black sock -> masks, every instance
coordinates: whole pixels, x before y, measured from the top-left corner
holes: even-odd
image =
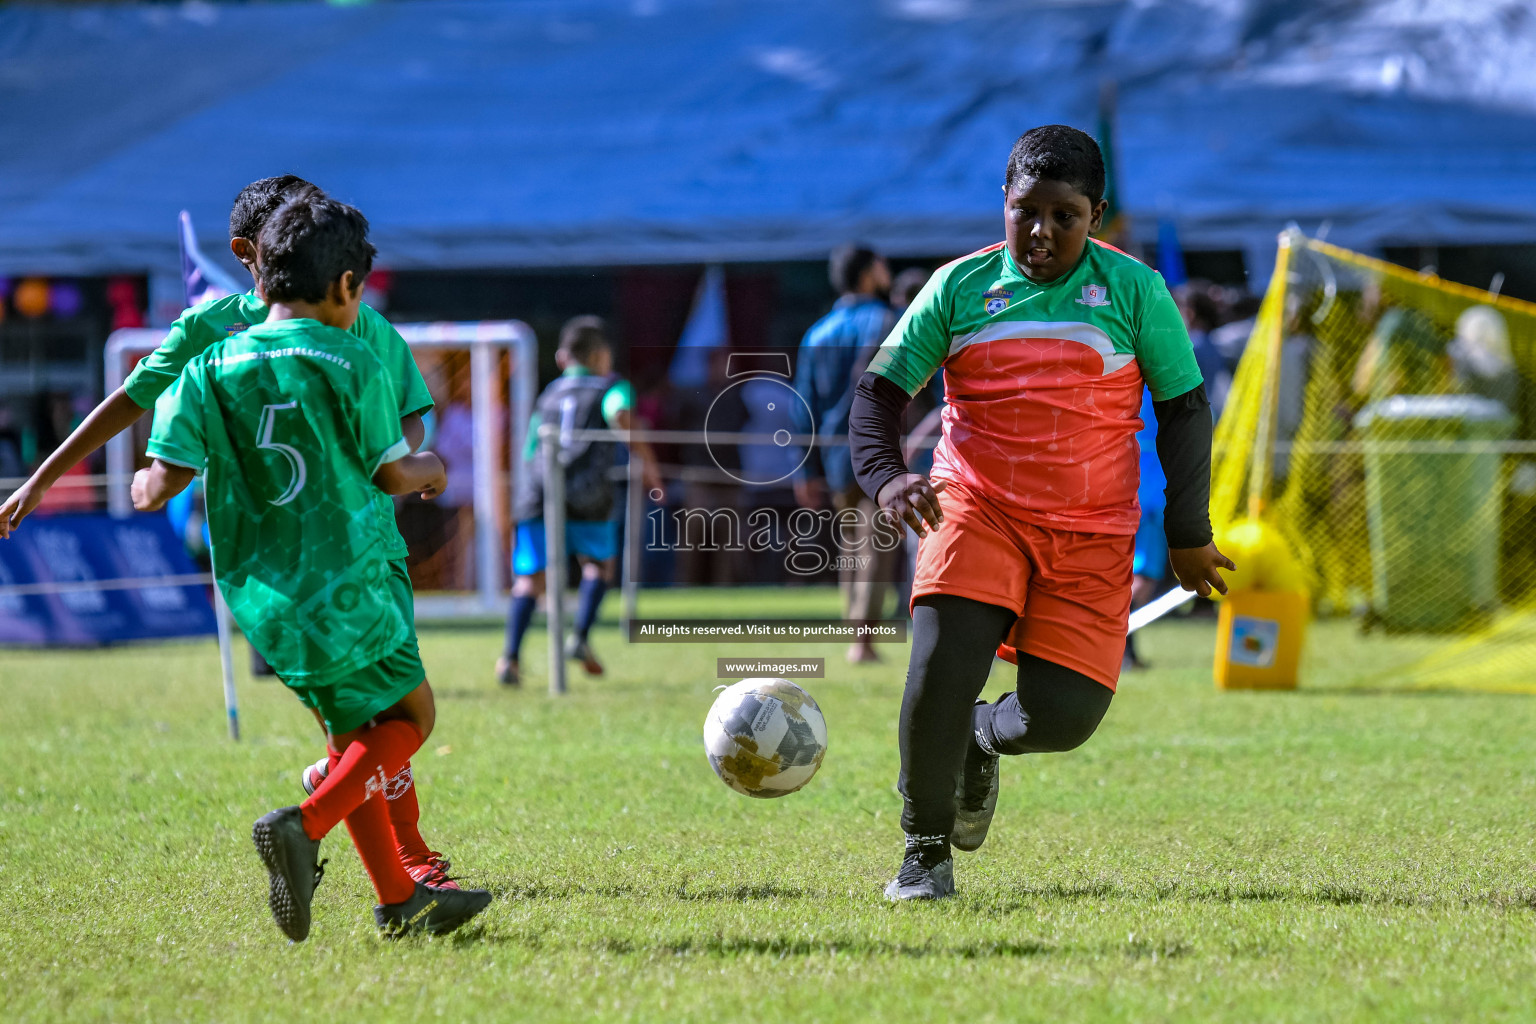
[[[1124,658],[1139,664],[1140,660],[1137,650],[1135,640],[1135,633],[1127,634]]]
[[[948,835],[919,835],[907,834],[905,838],[905,857],[917,853],[927,865],[933,865],[951,857],[952,853]]]
[[[508,620],[504,656],[513,661],[518,660],[523,637],[530,625],[536,607],[536,598],[532,595],[516,595],[512,599]]]
[[[901,823],[908,836],[947,838],[953,827],[955,810],[955,782],[970,742],[973,704],[988,678],[996,649],[1017,617],[1006,608],[952,595],[931,595],[919,598],[913,610],[911,658],[899,720],[901,767],[899,788],[905,800]]]
[[[1066,751],[1077,747],[1093,734],[1108,708],[1114,694],[1108,687],[1072,669],[1020,651],[1017,689],[994,703],[976,705],[972,715],[974,746],[990,754],[1013,754]]]
[[[574,633],[579,642],[586,642],[590,630],[596,620],[601,602],[607,590],[607,583],[600,577],[583,576],[580,584],[577,609],[574,622]]]

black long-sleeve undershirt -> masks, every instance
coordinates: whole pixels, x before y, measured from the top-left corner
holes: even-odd
[[[1164,522],[1165,535],[1170,549],[1199,548],[1211,543],[1213,536],[1209,515],[1213,422],[1210,404],[1202,384],[1182,395],[1153,404],[1158,426],[1156,448],[1166,478]]]
[[[892,479],[908,471],[901,450],[900,431],[903,415],[912,397],[888,378],[872,372],[864,372],[857,382],[848,422],[850,451],[855,478],[865,493],[875,501],[881,488]]]
[[[1210,405],[1202,384],[1180,396],[1153,404],[1158,425],[1157,452],[1166,476],[1164,526],[1169,548],[1196,548],[1211,543],[1212,533],[1209,517],[1212,423]],[[908,471],[901,452],[900,425],[910,397],[897,384],[878,374],[866,371],[858,381],[849,417],[849,442],[855,476],[864,492],[874,498],[888,481]]]

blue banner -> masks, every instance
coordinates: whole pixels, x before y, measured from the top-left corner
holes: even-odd
[[[216,633],[215,618],[206,586],[184,580],[202,571],[190,560],[164,513],[116,519],[104,514],[33,516],[6,541],[0,541],[0,643],[31,645],[91,645],[133,640],[208,635]],[[183,577],[181,585],[148,585],[103,589],[77,585],[117,581],[161,579]],[[66,588],[53,593],[32,593],[32,587],[56,584]],[[10,591],[14,587],[28,588],[20,593]]]

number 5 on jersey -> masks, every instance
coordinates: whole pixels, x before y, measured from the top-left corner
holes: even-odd
[[[264,406],[258,428],[257,448],[276,451],[288,461],[293,474],[290,484],[278,498],[269,500],[272,505],[280,506],[291,502],[304,488],[307,478],[307,467],[302,454],[292,446],[273,441],[272,436],[278,411],[297,408],[297,401],[279,404],[271,404]]]

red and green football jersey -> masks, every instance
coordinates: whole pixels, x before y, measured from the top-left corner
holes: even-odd
[[[1134,534],[1138,521],[1139,449],[1136,440],[1143,383],[1158,401],[1181,395],[1203,382],[1180,314],[1160,275],[1139,261],[1102,243],[1090,241],[1076,269],[1055,281],[1040,285],[1023,276],[1002,243],[949,263],[930,278],[868,367],[915,395],[942,365],[947,404],[931,477],[958,481],[994,499],[1011,514],[1038,525],[1084,532]]]
[[[158,399],[148,453],[157,459],[203,472],[214,576],[239,626],[288,685],[322,686],[390,654],[408,639],[410,627],[389,588],[389,540],[377,518],[372,477],[379,465],[407,454],[393,397],[394,381],[369,344],[354,335],[305,318],[262,324],[210,346],[190,359],[177,382]]]
[[[266,321],[268,306],[253,292],[211,300],[184,311],[171,328],[161,345],[138,363],[123,384],[128,397],[144,409],[152,408],[160,395],[175,382],[186,364],[210,346]],[[366,305],[362,305],[350,333],[362,339],[382,362],[393,384],[389,407],[399,410],[396,418],[430,409],[434,403],[407,344],[389,321]],[[393,502],[388,495],[375,491],[374,508],[386,533],[391,558],[406,558],[407,547],[396,526]]]

